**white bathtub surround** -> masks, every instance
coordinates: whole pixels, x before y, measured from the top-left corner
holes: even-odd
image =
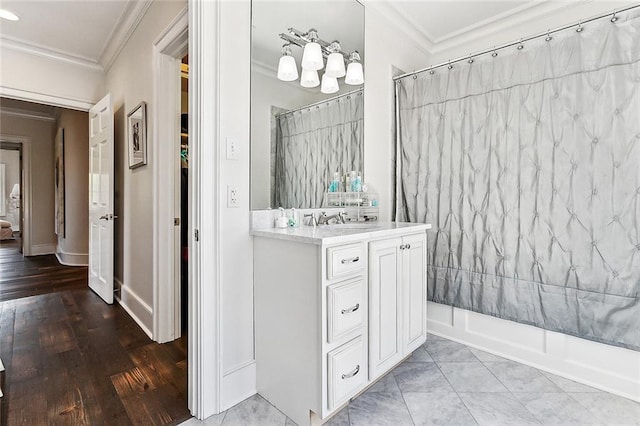
[[[426,231],[431,226],[424,224],[374,222],[362,224],[343,224],[283,229],[254,229],[254,258],[257,390],[259,394],[300,425],[321,423],[337,413],[356,395],[374,382],[422,345],[426,337]]]

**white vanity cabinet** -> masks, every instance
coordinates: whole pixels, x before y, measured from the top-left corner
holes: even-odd
[[[300,425],[322,423],[386,371],[394,366],[426,340],[426,277],[425,250],[427,224],[393,224],[367,229],[313,228],[254,230],[255,345],[257,389],[261,395]]]
[[[426,237],[424,232],[407,236],[378,240],[369,243],[369,298],[370,306],[369,329],[369,370],[370,380],[375,380],[395,365],[402,359],[425,342],[426,338]]]

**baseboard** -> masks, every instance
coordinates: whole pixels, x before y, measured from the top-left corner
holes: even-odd
[[[60,263],[67,266],[88,266],[88,253],[71,253],[65,252],[58,247],[58,249],[55,254],[59,262]]]
[[[220,387],[221,391],[221,412],[233,406],[251,396],[257,393],[256,384],[256,367],[255,360],[251,361],[223,374],[222,382]]]
[[[124,285],[120,280],[114,278],[114,282],[118,291],[117,290],[115,297],[120,305],[142,329],[148,337],[153,339],[151,329],[153,322],[152,308],[143,301],[136,293],[131,290],[129,286]]]
[[[526,325],[440,304],[428,302],[428,329],[430,333],[500,356],[615,394],[640,402],[640,352],[591,341]]]
[[[56,242],[51,244],[43,244],[31,245],[30,250],[29,256],[45,255],[50,254],[55,254],[56,252],[57,246]]]

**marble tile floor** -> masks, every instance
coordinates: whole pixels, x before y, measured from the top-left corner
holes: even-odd
[[[430,334],[427,342],[408,359],[353,401],[326,424],[330,426],[369,425],[510,425],[640,425],[640,404],[524,365]],[[274,425],[287,426],[296,424],[259,395],[255,395],[226,411],[203,421],[191,419],[182,425]]]

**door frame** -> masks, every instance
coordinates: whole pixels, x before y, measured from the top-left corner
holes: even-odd
[[[22,222],[20,226],[22,249],[23,256],[28,256],[32,255],[32,222],[31,218],[32,204],[31,171],[31,138],[24,136],[0,134],[0,141],[21,145],[21,154],[22,158],[21,163],[21,212]]]

